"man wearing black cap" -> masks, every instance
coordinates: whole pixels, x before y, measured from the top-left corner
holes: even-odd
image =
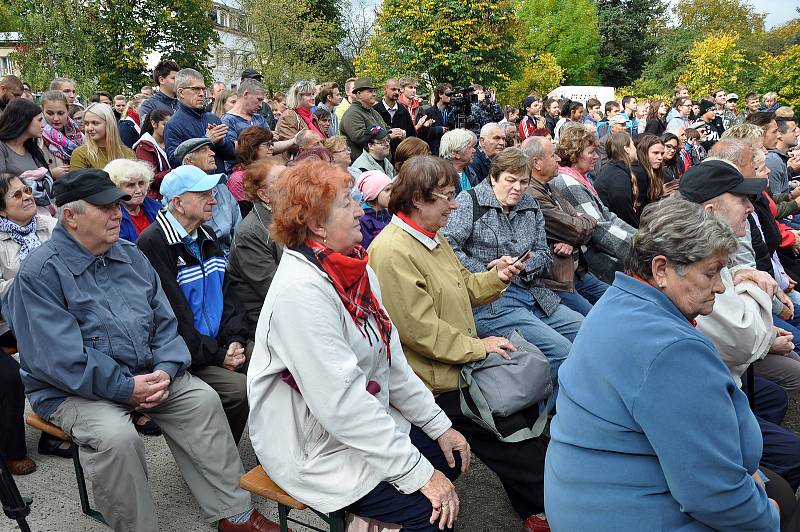
[[[176,319],[152,265],[134,244],[119,239],[120,201],[131,197],[118,189],[103,170],[85,169],[66,174],[54,185],[59,222],[50,238],[26,258],[3,302],[3,313],[15,334],[21,354],[21,374],[31,406],[38,415],[62,428],[80,447],[80,460],[93,485],[95,502],[106,521],[114,530],[159,530],[154,500],[148,483],[144,448],[130,417],[133,410],[146,411],[167,437],[175,460],[207,518],[223,531],[276,530],[276,526],[253,509],[249,494],[238,486],[243,469],[218,396],[209,386],[185,372],[192,359],[184,341],[178,336]]]
[[[391,178],[394,178],[394,168],[392,164],[389,160],[390,147],[389,132],[385,129],[378,125],[373,125],[368,128],[364,134],[365,140],[364,150],[360,156],[352,163],[351,167],[356,168],[363,172],[374,170],[382,172]]]
[[[365,133],[371,126],[377,125],[388,131],[389,128],[382,117],[373,107],[376,102],[376,88],[371,78],[365,77],[356,79],[353,89],[353,97],[350,107],[345,111],[340,124],[340,132],[347,137],[348,145],[351,150],[351,160],[355,161],[362,153],[366,142]]]
[[[778,286],[769,274],[751,269],[739,269],[734,273],[726,266],[720,273],[726,291],[716,295],[713,311],[710,315],[697,317],[697,328],[715,344],[723,362],[728,366],[736,382],[741,386],[742,377],[749,365],[771,353],[787,353],[793,349],[791,335],[773,326],[772,317],[772,298]],[[754,211],[749,197],[761,194],[768,184],[766,179],[746,178],[730,163],[720,160],[707,160],[689,169],[681,178],[680,193],[686,199],[702,205],[704,209],[727,221],[740,239],[745,235],[748,215]],[[780,427],[789,400],[780,386],[760,376],[755,376],[753,409],[761,428],[764,445],[761,463],[781,476],[796,490],[800,484],[800,437]]]

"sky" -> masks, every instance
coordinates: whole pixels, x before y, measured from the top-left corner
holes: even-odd
[[[800,6],[800,2],[796,0],[750,0],[756,12],[764,13],[768,13],[765,23],[766,28],[770,29],[775,26],[779,25],[797,16],[796,7]]]

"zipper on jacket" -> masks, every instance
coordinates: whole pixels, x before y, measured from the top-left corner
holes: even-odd
[[[97,342],[99,339],[99,337],[97,336],[92,336],[94,337],[90,337],[90,339],[92,343],[92,348],[95,349],[97,348]]]

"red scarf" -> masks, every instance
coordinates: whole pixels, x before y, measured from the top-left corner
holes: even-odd
[[[132,108],[128,108],[127,116],[131,118],[137,126],[141,126],[141,122],[140,115],[138,111]]]
[[[404,222],[410,226],[414,229],[422,233],[431,239],[434,239],[436,235],[436,232],[431,232],[424,229],[416,223],[409,217],[403,213],[399,212],[395,214]]]
[[[320,137],[323,141],[326,137],[318,128],[314,121],[314,118],[309,109],[301,107],[297,107],[295,111],[312,131],[316,132]]]

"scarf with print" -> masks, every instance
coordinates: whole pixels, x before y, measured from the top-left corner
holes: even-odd
[[[57,130],[44,121],[42,136],[50,152],[59,159],[66,162],[70,161],[72,153],[76,148],[84,143],[84,136],[79,130],[74,120],[68,117],[68,122],[63,132]]]
[[[30,252],[39,247],[41,243],[36,233],[38,228],[36,216],[34,216],[30,223],[25,226],[21,226],[4,217],[0,216],[0,232],[8,233],[13,241],[17,243],[20,247],[19,257],[21,262],[27,257]]]

